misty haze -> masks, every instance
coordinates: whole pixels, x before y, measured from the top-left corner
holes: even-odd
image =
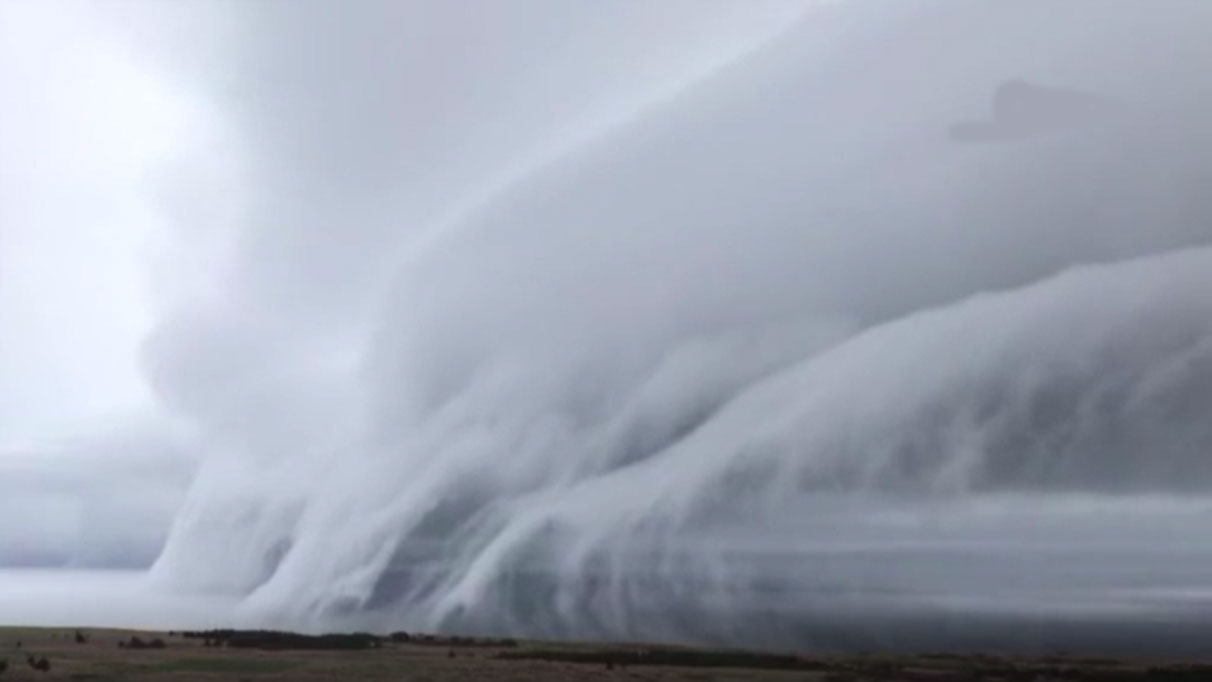
[[[432,632],[493,637],[672,642],[795,650],[1091,651],[1206,655],[1212,621],[1212,111],[1212,3],[1199,0],[257,0],[0,1],[0,625]]]

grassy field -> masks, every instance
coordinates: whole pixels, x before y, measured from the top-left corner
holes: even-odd
[[[77,642],[75,629],[0,628],[0,657],[9,663],[0,680],[71,680],[83,682],[244,680],[262,682],[289,680],[439,681],[444,680],[677,680],[683,682],[786,680],[845,682],[884,680],[939,682],[967,680],[1011,681],[1078,680],[1109,682],[1136,680],[1212,680],[1212,665],[1092,659],[940,655],[899,656],[857,655],[806,657],[671,647],[522,643],[414,636],[403,642],[367,636],[360,649],[321,649],[329,643],[305,638],[242,638],[242,633],[215,636],[84,629],[85,644]],[[131,648],[132,636],[146,643],[161,639],[164,648]],[[30,657],[35,661],[45,657],[51,669],[39,672],[26,661]]]

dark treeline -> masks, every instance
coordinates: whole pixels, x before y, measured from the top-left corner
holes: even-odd
[[[367,633],[307,635],[296,633],[265,630],[240,630],[219,629],[203,631],[188,631],[180,633],[182,637],[205,640],[206,645],[271,650],[306,649],[337,650],[357,650],[375,648],[382,645],[383,638]]]
[[[608,669],[618,666],[671,666],[683,668],[720,668],[828,672],[832,679],[844,680],[897,679],[962,680],[1000,680],[1004,682],[1034,682],[1038,680],[1052,680],[1074,682],[1205,682],[1212,679],[1212,664],[1181,664],[1134,666],[1108,660],[1001,658],[981,655],[961,656],[882,657],[878,655],[827,657],[816,659],[787,655],[705,650],[641,648],[637,649],[565,650],[524,650],[498,653],[497,658],[507,660],[537,660],[551,662],[605,665]],[[925,668],[933,669],[928,673],[920,673]]]
[[[617,665],[633,665],[695,667],[720,667],[749,669],[818,671],[828,669],[829,665],[821,661],[807,659],[791,655],[706,650],[641,648],[634,649],[574,650],[527,650],[498,653],[498,658],[509,660],[536,660],[573,663]]]
[[[127,640],[119,641],[118,646],[120,648],[133,649],[137,650],[144,649],[162,649],[166,648],[166,644],[162,639],[156,638],[145,640],[136,636],[132,636]]]
[[[204,640],[206,645],[269,650],[361,650],[382,647],[385,643],[424,645],[451,647],[513,647],[518,645],[514,639],[481,639],[462,637],[446,637],[431,635],[416,635],[401,631],[384,636],[361,632],[355,633],[309,635],[284,631],[215,629],[215,630],[180,632],[181,637]]]

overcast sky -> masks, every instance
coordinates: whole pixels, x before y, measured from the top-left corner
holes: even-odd
[[[252,305],[318,305],[326,316],[349,302],[346,293],[300,297],[290,287],[315,278],[346,286],[323,269],[367,253],[367,244],[296,224],[332,220],[308,203],[308,217],[269,199],[244,210],[245,181],[263,182],[271,196],[339,180],[310,170],[323,160],[361,164],[379,151],[360,144],[397,144],[410,150],[395,169],[364,169],[395,182],[395,219],[385,228],[380,207],[362,233],[405,231],[450,210],[465,191],[559,150],[562,131],[616,119],[717,59],[791,21],[807,4],[791,0],[757,3],[505,3],[353,3],[336,12],[292,3],[0,1],[0,237],[0,452],[10,453],[145,413],[154,405],[140,366],[140,347],[159,316],[230,291],[221,291],[224,268],[235,267],[235,277],[276,282],[258,288],[267,299]],[[342,121],[378,130],[376,137],[341,137],[346,146],[334,149],[309,136]],[[224,248],[232,239],[248,241],[255,268],[229,262]],[[247,164],[234,139],[256,142],[258,158]],[[443,40],[453,46],[439,65],[427,62]],[[339,41],[330,52],[312,49],[327,34]],[[347,50],[345,39],[364,40],[365,49]],[[317,239],[332,252],[317,261]],[[365,36],[364,32],[391,29],[393,35]],[[260,46],[256,33],[276,36]]]
[[[545,162],[709,73],[751,46],[792,24],[814,2],[702,0],[639,1],[390,2],[75,0],[0,0],[0,458],[0,564],[62,561],[147,566],[167,534],[199,456],[236,451],[255,459],[286,451],[282,438],[332,437],[331,401],[338,388],[324,378],[359,361],[401,245]],[[189,426],[202,437],[186,446],[180,441]]]
[[[96,16],[103,4],[0,1],[0,209],[0,421],[0,452],[17,450],[85,428],[97,428],[111,417],[146,409],[150,398],[138,373],[136,348],[152,324],[151,296],[146,275],[151,236],[165,220],[153,201],[151,177],[159,166],[190,143],[200,122],[197,104],[163,72]]]

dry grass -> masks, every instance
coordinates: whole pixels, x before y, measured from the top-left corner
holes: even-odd
[[[1127,682],[1133,680],[1212,680],[1212,666],[1163,665],[1103,660],[949,655],[782,657],[681,648],[585,645],[552,646],[525,642],[516,647],[478,646],[445,646],[442,639],[421,643],[383,643],[381,647],[357,651],[264,650],[203,646],[203,640],[153,633],[106,630],[84,630],[89,642],[77,644],[72,629],[0,628],[0,656],[10,663],[0,680],[123,682],[242,680],[251,682],[344,680],[434,682],[445,680],[595,680],[625,682],[691,682],[783,680],[849,682],[882,680],[923,682],[1063,680],[1102,682]],[[165,639],[165,649],[126,649],[118,645],[133,636]],[[51,672],[35,671],[24,662],[27,654],[49,658]]]

